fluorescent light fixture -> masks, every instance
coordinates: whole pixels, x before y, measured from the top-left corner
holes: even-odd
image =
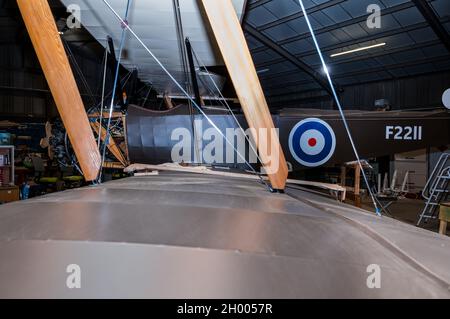
[[[257,71],[257,74],[265,73],[271,70],[267,68],[266,69],[262,69]]]
[[[338,53],[333,54],[329,57],[336,57],[353,53],[367,50],[378,47],[381,47],[386,45],[386,43],[382,42],[384,43],[374,44],[376,45],[367,46],[351,50]]]

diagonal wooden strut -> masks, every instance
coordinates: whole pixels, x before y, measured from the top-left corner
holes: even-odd
[[[288,172],[286,161],[277,135],[268,135],[266,139],[261,139],[261,134],[264,130],[269,131],[274,130],[274,124],[246,41],[241,25],[234,8],[231,0],[202,0],[207,15],[219,47],[228,70],[249,126],[252,130],[252,134],[258,135],[254,136],[260,156],[273,188],[281,191],[285,188]],[[273,154],[266,150],[276,149],[278,153],[275,160]]]
[[[128,163],[125,157],[111,135],[108,138],[107,148],[109,149],[109,150],[118,161],[125,167],[129,164]],[[100,125],[99,122],[95,121],[96,122],[90,122],[90,124],[94,132],[98,133],[100,130],[100,137],[102,141],[102,142],[106,143],[107,136],[107,132],[103,125],[100,129]]]
[[[97,179],[101,164],[101,159],[93,133],[89,124],[88,118],[65,51],[50,8],[47,0],[17,0],[18,5],[35,50],[55,101],[57,107],[86,180],[91,181]]]

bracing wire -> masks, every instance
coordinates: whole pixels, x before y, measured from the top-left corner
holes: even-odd
[[[149,89],[146,95],[144,100],[141,104],[142,107],[145,105],[151,92],[153,88],[152,84],[151,86],[150,84]]]
[[[99,122],[98,143],[98,148],[100,148],[101,137],[101,133],[103,117],[103,113],[105,96],[106,78],[107,73],[108,55],[107,46],[105,46],[105,55],[104,60],[105,64],[104,65],[103,82],[102,89],[101,104],[99,118]]]
[[[272,189],[261,176],[246,159],[239,151],[235,146],[225,135],[211,119],[193,99],[191,96],[174,77],[148,47],[141,39],[133,30],[121,17],[108,2],[107,0],[102,0],[105,4],[111,11],[121,23],[124,28],[126,28],[141,45],[150,55],[154,60],[169,77],[173,82],[190,101],[205,118],[209,123],[221,136],[226,142],[229,145],[233,148],[236,153],[255,174],[259,176],[262,182],[272,191]]]
[[[111,121],[114,105],[114,100],[116,93],[118,81],[119,76],[122,53],[125,43],[126,32],[128,28],[129,29],[127,21],[130,7],[132,0],[127,0],[127,5],[125,14],[125,18],[124,20],[119,17],[122,24],[122,32],[120,46],[119,51],[113,88],[111,99],[108,122],[106,130],[106,138],[104,144],[102,155],[102,159],[99,176],[98,181],[101,182],[103,167],[105,161],[106,151],[110,136],[110,129]]]
[[[227,108],[229,112],[239,127],[243,135],[249,144],[249,146],[255,154],[260,162],[261,163],[263,163],[259,155],[252,142],[247,135],[235,115],[227,101],[223,95],[220,89],[209,71],[206,66],[201,59],[196,53],[194,49],[192,48],[193,55],[199,66],[203,67],[207,74],[216,91],[218,92],[221,99],[222,100],[219,99],[220,103]],[[214,97],[215,95],[214,91],[210,90],[213,94]]]
[[[132,71],[129,71],[127,75],[122,79],[121,80],[120,84],[122,88],[125,86],[131,77]],[[97,111],[101,103],[100,102],[88,109],[87,113],[91,113],[93,110],[97,109]],[[111,96],[112,90],[107,94],[105,96],[105,100]],[[142,87],[137,93],[137,94],[141,92],[142,91]]]
[[[254,146],[254,144],[250,139],[248,135],[245,132],[240,123],[236,117],[233,111],[229,105],[226,101],[221,101],[226,99],[222,95],[222,97],[216,95],[215,91],[202,79],[200,77],[200,80],[203,85],[207,90],[211,97],[217,98],[216,99],[223,108],[227,110],[229,114],[231,114],[233,118],[241,132],[248,144],[250,149],[256,156],[260,163],[263,163],[257,151]],[[210,106],[212,107],[213,106],[212,102],[210,102]],[[214,81],[212,77],[211,76],[211,81]],[[219,92],[221,94],[220,89]]]
[[[103,77],[103,72],[102,72],[98,74],[99,79],[99,83],[95,90],[95,97],[99,97],[101,101],[102,94],[101,93],[102,87],[103,81],[102,83]],[[104,66],[105,62],[106,55],[105,55],[107,51],[105,51],[103,55],[102,60],[100,66]],[[98,103],[97,100],[96,103]]]
[[[365,172],[357,149],[355,144],[341,104],[329,72],[329,70],[323,56],[321,49],[319,45],[313,28],[311,24],[306,10],[302,0],[298,0],[300,5],[316,48],[319,56],[325,73],[332,91],[336,104],[338,108],[345,128],[353,150],[360,168],[364,180],[376,211],[377,216],[381,216],[381,211],[377,204],[377,202],[369,183],[367,176]]]
[[[86,90],[88,94],[92,104],[96,104],[95,100],[94,95],[85,77],[84,76],[83,72],[76,59],[71,48],[65,39],[63,39],[63,44],[65,47],[67,51],[69,57],[72,62],[72,64],[78,74],[80,79]]]

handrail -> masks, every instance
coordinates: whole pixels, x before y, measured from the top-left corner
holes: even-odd
[[[440,174],[444,169],[444,167],[447,161],[450,157],[450,153],[443,153],[440,157],[424,187],[422,191],[422,195],[425,199],[429,199],[431,195],[430,190],[434,188],[436,183],[438,182],[438,174]],[[428,187],[431,182],[432,186],[433,187]]]

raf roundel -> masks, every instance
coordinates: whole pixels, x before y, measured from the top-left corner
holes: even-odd
[[[323,120],[315,118],[308,118],[296,124],[291,131],[289,138],[289,148],[292,155],[296,161],[305,166],[310,167],[317,167],[326,163],[333,156],[336,146],[336,138],[333,129]]]

